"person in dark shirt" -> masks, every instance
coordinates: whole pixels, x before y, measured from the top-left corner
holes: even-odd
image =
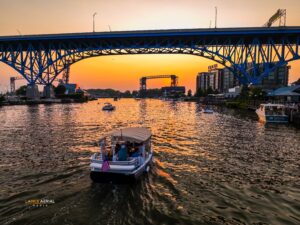
[[[118,152],[118,160],[121,161],[126,161],[128,157],[128,153],[127,148],[124,144],[120,146],[122,147],[121,148]]]
[[[118,142],[115,147],[115,154],[119,154],[118,153],[121,148],[121,146]]]

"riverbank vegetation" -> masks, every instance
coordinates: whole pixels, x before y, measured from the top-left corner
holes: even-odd
[[[27,85],[22,85],[24,86],[20,86],[16,91],[16,95],[21,96],[25,96],[26,94]]]
[[[128,90],[124,92],[118,91],[120,90],[108,89],[88,89],[87,92],[92,95],[95,96],[103,98],[112,98],[116,97],[125,98],[129,98],[142,97],[146,96],[150,98],[157,98],[162,96],[163,94],[161,90],[162,89],[148,89],[140,93],[139,92],[135,90],[131,92]]]
[[[226,106],[230,108],[248,109],[251,108],[257,108],[258,105],[266,100],[267,93],[264,91],[259,87],[253,87],[243,86],[241,91],[240,95],[233,99],[228,99],[225,103]]]
[[[137,91],[133,91],[131,92],[128,90],[124,92],[118,91],[119,90],[109,89],[88,89],[87,92],[92,95],[95,96],[106,98],[111,98],[118,97],[127,98],[134,97],[136,96],[138,92]]]
[[[199,88],[198,90],[197,88],[195,95],[193,96],[198,97],[206,97],[211,94],[218,94],[220,93],[216,90],[214,91],[210,86],[207,90],[203,90]]]
[[[5,96],[1,94],[0,95],[0,105],[2,105],[2,104],[5,100]]]

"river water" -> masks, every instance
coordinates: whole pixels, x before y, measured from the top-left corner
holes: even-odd
[[[222,108],[215,108],[216,113],[209,115],[200,112],[198,103],[177,102],[165,102],[158,100],[146,100],[122,99],[114,103],[118,109],[113,112],[102,112],[101,107],[105,100],[100,100],[82,104],[67,104],[0,107],[0,224],[33,224],[37,225],[50,224],[62,225],[67,224],[184,224],[300,224],[300,131],[289,125],[264,125],[258,122],[254,113],[234,111]],[[131,126],[146,126],[151,128],[153,135],[153,145],[155,157],[152,171],[135,184],[93,184],[89,177],[89,158],[91,154],[98,151],[97,138],[115,128],[121,128]],[[30,207],[24,202],[33,199],[48,199],[56,202],[46,207]]]

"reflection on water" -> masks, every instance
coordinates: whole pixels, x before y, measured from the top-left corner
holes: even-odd
[[[217,113],[211,115],[201,114],[199,105],[195,103],[167,102],[156,100],[121,100],[113,103],[118,107],[113,113],[100,111],[104,100],[80,104],[22,106],[0,107],[0,224],[222,224],[286,224],[300,224],[300,132],[291,126],[281,125],[264,125],[257,122],[254,114],[216,108]],[[97,138],[115,128],[141,125],[150,127],[153,133],[153,144],[155,155],[155,168],[137,184],[131,185],[93,184],[89,178],[89,158],[92,153],[98,151]],[[28,209],[23,202],[27,200],[40,198],[55,199],[55,204],[42,208]]]

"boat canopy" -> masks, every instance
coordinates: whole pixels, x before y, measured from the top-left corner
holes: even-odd
[[[151,138],[151,132],[148,128],[142,127],[132,127],[130,128],[126,128],[118,130],[113,131],[111,134],[112,138],[115,139],[120,139],[125,141],[138,142],[144,142]]]

